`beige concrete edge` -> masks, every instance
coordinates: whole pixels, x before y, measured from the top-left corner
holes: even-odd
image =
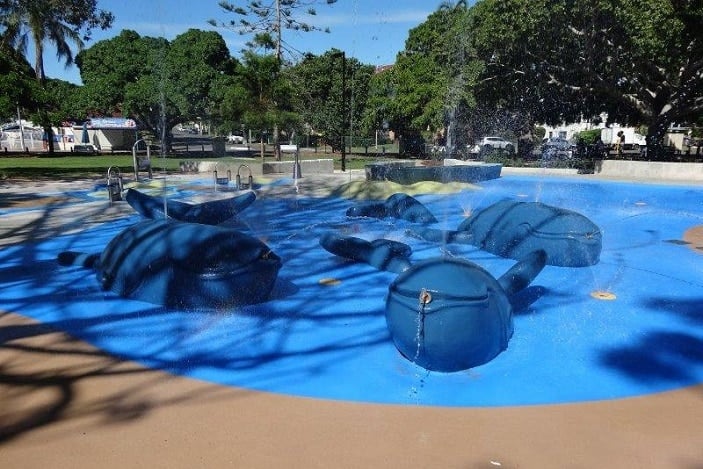
[[[572,404],[513,407],[439,407],[386,405],[304,398],[215,385],[140,367],[105,354],[91,346],[18,315],[0,312],[0,326],[25,331],[7,342],[0,361],[0,467],[29,469],[124,468],[362,468],[536,468],[545,469],[613,467],[634,468],[697,468],[703,461],[703,436],[699,432],[703,416],[703,386],[633,398]]]

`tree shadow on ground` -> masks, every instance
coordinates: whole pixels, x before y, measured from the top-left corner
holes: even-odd
[[[695,333],[697,329],[692,329],[690,333],[677,330],[653,330],[641,335],[637,342],[603,351],[600,357],[601,363],[618,371],[631,379],[642,382],[650,382],[654,381],[689,384],[696,381],[696,369],[703,365],[703,339]],[[645,307],[651,313],[668,314],[699,327],[703,321],[703,298],[683,300],[672,298],[654,297],[645,302]]]
[[[59,250],[93,246],[96,239],[107,239],[134,220],[106,212],[107,202],[95,204],[83,204],[69,217],[63,216],[63,206],[48,205],[37,210],[36,216],[3,232],[1,236],[16,239],[0,256],[0,283],[4,284],[0,308],[50,318],[39,324],[20,316],[0,311],[0,445],[29,432],[63,422],[91,418],[110,424],[142,418],[158,408],[186,401],[217,398],[222,389],[245,396],[251,391],[207,385],[195,390],[169,390],[168,395],[154,397],[151,388],[179,379],[162,372],[187,373],[194,368],[222,370],[235,373],[265,367],[253,375],[260,382],[292,380],[323,372],[337,361],[389,341],[388,334],[377,309],[364,313],[337,308],[333,311],[318,312],[319,298],[295,298],[297,278],[280,278],[279,297],[291,304],[284,310],[275,306],[238,312],[234,319],[232,312],[184,313],[169,311],[157,306],[138,305],[101,291],[92,271],[78,269],[67,271],[57,266],[55,256]],[[317,242],[307,212],[314,204],[318,209],[331,201],[283,200],[268,206],[248,223],[255,232],[258,225],[284,233],[274,240],[292,265]],[[335,332],[341,322],[362,321],[372,319],[374,326],[357,333],[343,334],[342,341],[326,337],[315,343],[290,345],[295,330],[300,327],[325,327]],[[156,343],[150,343],[146,350],[130,344],[109,355],[89,344],[100,344],[106,336],[143,337],[143,327],[175,320]],[[84,387],[112,381],[118,384],[102,393],[89,393],[86,401]],[[192,342],[201,332],[214,339],[207,351],[194,348]],[[370,269],[368,273],[348,277],[349,282],[373,282],[379,274]],[[236,334],[223,329],[243,320],[252,326]],[[265,366],[279,361],[294,364],[283,373]],[[325,267],[311,268],[306,264],[307,274],[321,277],[329,275]],[[358,293],[353,290],[336,290],[335,294],[353,300]],[[73,309],[76,302],[100,306],[80,310]],[[264,333],[270,342],[258,350]],[[65,236],[74,229],[85,234],[79,236]],[[306,239],[302,245],[289,241],[298,237]],[[136,363],[149,363],[153,370]],[[315,357],[311,362],[298,358]]]
[[[96,419],[102,424],[113,424],[143,417],[156,409],[189,401],[218,398],[218,387],[206,387],[169,390],[168,394],[152,392],[155,387],[166,385],[175,378],[111,356],[48,326],[8,313],[0,313],[0,349],[2,353],[0,364],[0,445],[32,431],[62,422],[88,418]],[[99,390],[89,391],[89,386],[97,386]]]

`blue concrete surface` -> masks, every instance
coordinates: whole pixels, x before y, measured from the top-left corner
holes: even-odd
[[[505,351],[485,365],[457,373],[428,372],[402,357],[392,343],[384,320],[384,297],[395,274],[337,258],[318,245],[319,235],[329,231],[370,239],[385,237],[412,245],[413,261],[443,255],[465,257],[499,276],[515,263],[467,245],[440,246],[405,235],[410,223],[395,219],[348,220],[344,213],[354,202],[342,199],[289,199],[261,197],[240,216],[247,231],[267,242],[284,261],[271,301],[231,310],[208,312],[176,311],[102,292],[93,274],[83,269],[59,267],[54,259],[61,250],[98,251],[121,230],[140,219],[137,215],[105,224],[83,233],[5,248],[0,253],[0,310],[16,312],[96,345],[110,354],[166,371],[221,384],[309,397],[382,403],[443,406],[497,406],[563,403],[618,398],[660,392],[703,382],[703,256],[682,241],[684,230],[703,223],[703,189],[698,187],[642,185],[595,181],[510,176],[480,183],[480,189],[451,195],[416,195],[436,216],[439,228],[456,229],[466,213],[505,198],[541,202],[577,211],[591,218],[603,231],[603,250],[598,265],[576,268],[547,266],[516,300],[514,334]],[[591,295],[599,290],[616,296],[614,300],[598,300]],[[11,339],[11,332],[0,330],[0,344]]]

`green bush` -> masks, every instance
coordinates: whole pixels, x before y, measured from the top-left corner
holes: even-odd
[[[586,145],[591,145],[596,144],[601,137],[601,129],[593,129],[591,130],[587,130],[579,132],[575,137],[577,141],[580,140]]]
[[[485,155],[484,161],[487,163],[496,163],[500,164],[505,167],[521,167],[525,166],[525,161],[521,158],[515,156],[515,155],[499,149],[496,149]]]

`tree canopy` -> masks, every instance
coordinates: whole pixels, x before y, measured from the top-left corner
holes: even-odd
[[[209,118],[218,104],[213,98],[216,88],[225,87],[233,75],[237,63],[231,58],[223,38],[216,32],[191,29],[180,35],[170,42],[162,38],[142,37],[133,31],[125,30],[114,38],[100,42],[78,54],[77,61],[83,82],[82,98],[85,108],[98,115],[112,115],[116,113],[128,115],[163,139],[168,139],[171,128],[178,123],[199,118]]]
[[[689,0],[624,0],[618,3],[607,0],[583,1],[561,0],[481,0],[469,8],[465,2],[445,2],[423,23],[410,31],[403,51],[399,54],[392,70],[372,79],[369,104],[365,116],[366,122],[389,122],[393,129],[438,129],[446,133],[448,143],[463,144],[461,139],[492,131],[521,136],[537,123],[556,124],[592,118],[606,112],[610,121],[628,125],[648,126],[649,145],[656,150],[669,126],[675,122],[695,121],[703,108],[703,3]]]
[[[0,116],[9,116],[16,115],[17,108],[30,109],[36,108],[38,104],[35,97],[38,88],[34,72],[29,64],[22,55],[7,46],[0,43],[0,68],[3,72],[0,75],[0,87],[3,91],[0,95]]]
[[[483,0],[471,8],[469,26],[478,58],[487,65],[476,92],[480,101],[531,113],[536,119],[546,123],[569,122],[607,112],[609,120],[634,125],[643,124],[648,127],[648,143],[651,149],[659,147],[670,124],[691,119],[703,109],[703,6],[699,1],[679,0],[567,1]]]
[[[342,136],[362,133],[363,117],[368,91],[368,85],[374,69],[370,66],[361,64],[357,59],[342,57],[342,51],[333,49],[319,56],[309,55],[290,70],[290,78],[295,89],[296,109],[304,122],[308,125],[336,150],[342,147]]]
[[[221,104],[221,114],[232,130],[238,123],[257,133],[265,134],[271,128],[286,130],[291,133],[299,126],[298,117],[293,111],[291,102],[292,92],[289,80],[284,77],[280,61],[274,55],[258,55],[251,51],[244,51],[242,62],[237,68],[236,73],[231,86],[226,89]]]

